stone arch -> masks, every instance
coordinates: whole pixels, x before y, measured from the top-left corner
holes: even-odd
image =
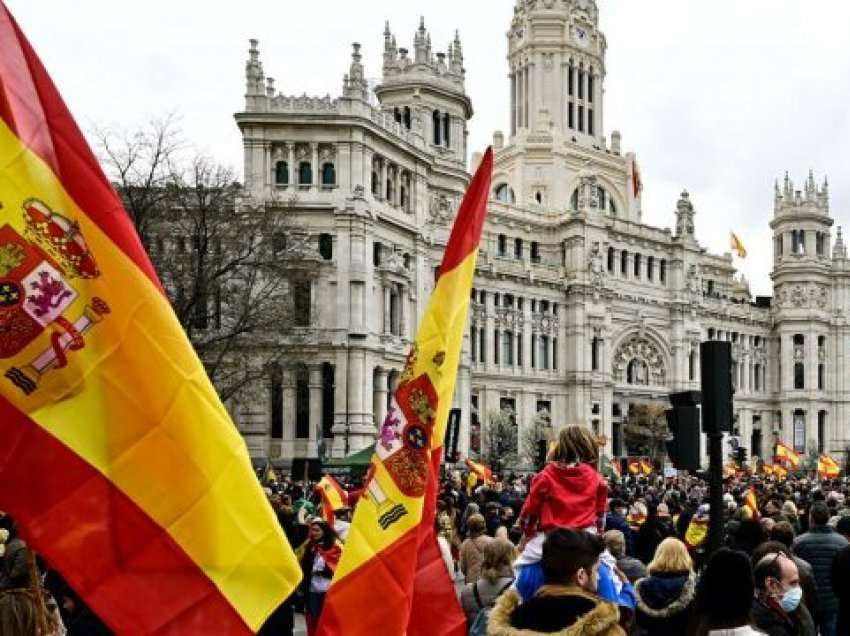
[[[612,357],[612,375],[616,383],[637,386],[665,386],[669,377],[670,361],[670,355],[663,343],[663,339],[656,333],[646,328],[628,331],[621,336],[613,349],[614,353]]]

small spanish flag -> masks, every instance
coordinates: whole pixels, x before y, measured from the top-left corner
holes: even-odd
[[[633,475],[637,475],[641,473],[641,462],[636,459],[628,459],[628,469],[629,473]]]
[[[823,479],[832,479],[838,476],[840,472],[840,469],[837,463],[827,454],[822,454],[818,460],[818,472]]]
[[[800,455],[790,447],[781,441],[777,443],[775,454],[777,461],[786,461],[790,463],[792,467],[796,469],[799,466],[801,459]]]
[[[765,463],[762,468],[765,475],[773,475],[774,473],[774,466],[769,464]]]
[[[691,550],[695,550],[704,544],[707,538],[709,525],[709,518],[700,518],[694,517],[689,524],[685,536],[685,545]]]
[[[744,501],[745,507],[750,510],[751,516],[752,519],[757,520],[759,519],[759,513],[758,509],[757,496],[754,488],[751,486],[748,490]]]
[[[622,466],[621,462],[619,458],[615,457],[610,460],[611,469],[614,475],[618,478],[622,477]]]
[[[494,482],[492,470],[487,466],[485,464],[476,462],[467,457],[465,461],[467,466],[477,477],[477,478],[487,485]]]
[[[314,490],[319,493],[322,499],[323,509],[325,520],[332,526],[335,520],[335,512],[343,508],[348,506],[348,494],[332,475],[324,475],[322,479],[315,485]]]
[[[773,474],[781,480],[783,480],[787,477],[788,471],[785,467],[778,463],[773,465]]]
[[[730,232],[730,246],[733,251],[736,252],[739,258],[745,258],[747,255],[747,251],[743,243],[740,239],[734,232]]]
[[[647,459],[640,459],[640,469],[643,475],[650,475],[653,471],[653,466],[651,462]]]

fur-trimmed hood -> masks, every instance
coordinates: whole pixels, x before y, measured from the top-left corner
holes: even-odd
[[[556,602],[560,600],[568,604],[573,601],[580,605],[590,607],[589,611],[575,617],[573,622],[559,631],[551,632],[544,632],[514,627],[512,619],[521,601],[520,596],[512,589],[500,596],[488,619],[488,636],[625,636],[626,634],[619,625],[619,610],[615,604],[606,602],[576,587],[554,586],[543,586],[534,597],[526,603],[527,608],[534,607],[537,603]],[[569,611],[557,614],[569,619]]]
[[[688,609],[695,597],[696,583],[696,576],[694,572],[687,574],[660,576],[651,576],[637,582],[635,589],[637,603],[636,607],[639,612],[656,619],[665,619]]]

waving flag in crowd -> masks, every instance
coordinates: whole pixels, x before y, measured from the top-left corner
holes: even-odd
[[[322,479],[315,485],[314,490],[320,494],[322,500],[324,517],[330,526],[333,527],[335,519],[335,514],[338,510],[348,507],[349,503],[349,498],[348,494],[336,480],[332,475],[324,475]]]
[[[777,464],[779,461],[789,463],[795,470],[799,465],[802,457],[795,451],[784,443],[780,441],[777,443],[775,455]]]
[[[0,508],[14,516],[25,539],[55,567],[100,617],[118,634],[245,634],[254,632],[299,583],[301,571],[253,471],[243,439],[234,427],[173,312],[129,218],[38,57],[0,0],[0,279],[3,289],[0,307]]]
[[[476,462],[467,457],[465,461],[467,466],[477,477],[482,483],[487,484],[494,482],[492,470],[489,467],[482,463]]]
[[[757,496],[754,488],[750,486],[745,497],[744,502],[745,507],[750,511],[751,518],[757,520],[759,519],[759,512],[758,507]]]
[[[818,465],[817,469],[820,476],[825,479],[835,479],[840,473],[840,468],[833,458],[826,454],[821,454],[818,460]]]
[[[647,459],[640,459],[640,469],[643,475],[648,476],[654,471],[653,466],[651,462]]]
[[[637,459],[629,459],[627,463],[629,473],[633,475],[637,475],[641,473],[641,462]]]
[[[783,480],[787,477],[788,471],[781,463],[774,464],[772,474],[777,477],[781,480]]]
[[[371,463],[364,495],[358,502],[341,561],[323,606],[319,634],[353,636],[379,634],[420,634],[465,635],[466,623],[455,593],[453,583],[441,557],[434,532],[434,518],[443,441],[448,414],[452,401],[474,272],[490,188],[493,158],[489,148],[471,182],[458,212],[439,271],[439,275],[391,403]]]

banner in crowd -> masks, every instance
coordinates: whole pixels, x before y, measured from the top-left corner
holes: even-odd
[[[840,472],[840,468],[833,458],[826,454],[821,454],[818,460],[817,470],[820,476],[825,479],[833,479],[839,476]]]
[[[796,469],[799,465],[801,460],[801,456],[789,446],[781,441],[777,443],[775,455],[775,459],[777,463],[782,462],[786,462]]]
[[[14,517],[24,538],[56,568],[94,611],[118,634],[247,634],[255,631],[298,584],[302,572],[251,467],[245,444],[226,412],[173,312],[130,219],[31,45],[0,0],[0,439],[0,508]]]
[[[333,527],[335,520],[335,513],[343,508],[348,507],[349,503],[349,495],[336,480],[333,476],[326,474],[322,478],[313,489],[319,493],[322,501],[323,511],[323,516],[330,526]]]
[[[380,634],[434,634],[462,636],[466,633],[466,619],[460,608],[451,577],[441,557],[433,527],[444,433],[453,397],[477,255],[490,189],[493,158],[489,148],[474,176],[459,209],[439,271],[437,281],[394,394],[373,455],[364,494],[357,504],[342,559],[324,602],[319,629],[319,634],[354,636]]]
[[[480,462],[476,462],[467,457],[465,460],[467,466],[473,474],[475,474],[478,480],[485,484],[493,483],[494,480],[492,470],[487,465]]]

